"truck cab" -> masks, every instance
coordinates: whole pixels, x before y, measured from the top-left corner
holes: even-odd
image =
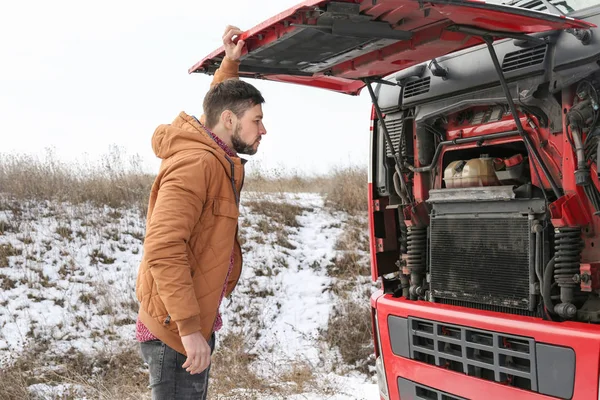
[[[240,65],[240,76],[310,86],[354,96],[367,89],[372,100],[369,175],[369,220],[372,277],[381,287],[371,298],[373,334],[380,395],[385,400],[530,399],[600,400],[600,183],[597,163],[600,147],[600,7],[590,1],[522,0],[505,4],[463,0],[388,0],[338,1],[308,0],[243,33],[247,46]],[[190,68],[189,72],[213,74],[225,55],[221,47]]]

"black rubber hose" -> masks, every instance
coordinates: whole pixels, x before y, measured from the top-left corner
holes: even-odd
[[[555,266],[555,258],[553,257],[548,263],[544,271],[544,276],[542,290],[542,296],[544,305],[548,312],[555,315],[554,306],[551,299],[552,278],[553,278]]]

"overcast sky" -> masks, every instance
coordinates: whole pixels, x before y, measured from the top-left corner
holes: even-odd
[[[0,152],[41,154],[51,146],[62,160],[97,159],[113,145],[123,147],[128,154],[140,154],[150,170],[155,171],[159,164],[150,147],[151,135],[158,124],[171,122],[181,110],[198,116],[202,111],[202,100],[212,76],[186,73],[189,67],[222,44],[221,37],[226,24],[236,25],[245,30],[296,4],[299,0],[275,0],[255,2],[240,0],[202,1],[112,0],[98,1],[2,1],[0,19]],[[250,169],[259,164],[266,169],[296,169],[309,172],[325,172],[335,165],[366,164],[368,159],[370,103],[366,89],[358,98],[318,89],[278,83],[249,80],[261,90],[267,102],[264,107],[267,135],[262,142],[259,153],[251,158]]]

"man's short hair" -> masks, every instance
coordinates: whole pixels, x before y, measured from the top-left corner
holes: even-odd
[[[213,128],[218,122],[223,111],[228,110],[232,111],[238,118],[242,117],[245,111],[259,104],[263,104],[265,101],[259,90],[252,85],[244,81],[236,79],[228,79],[212,87],[205,96],[203,103],[203,107],[206,118],[206,124],[208,128]]]

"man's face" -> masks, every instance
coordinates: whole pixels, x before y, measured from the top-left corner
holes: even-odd
[[[262,121],[263,117],[262,106],[258,104],[246,110],[242,117],[238,119],[234,125],[234,131],[231,139],[234,150],[239,154],[253,155],[257,152],[262,136],[266,134],[266,130]]]

